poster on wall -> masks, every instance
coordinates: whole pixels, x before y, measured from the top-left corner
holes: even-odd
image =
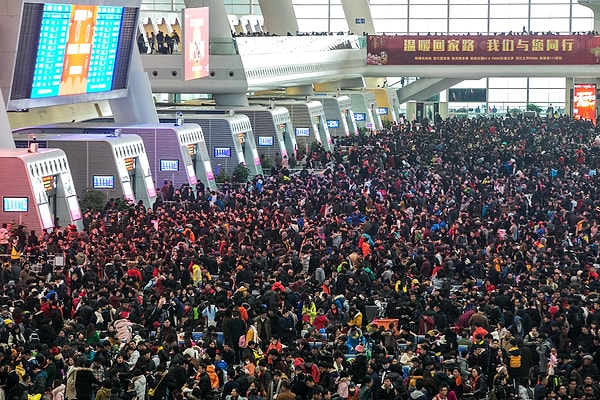
[[[589,120],[595,123],[596,117],[596,84],[575,84],[573,94],[573,115],[575,118]]]
[[[184,48],[184,80],[191,80],[209,76],[209,7],[203,7],[201,8],[186,8],[184,11],[184,30],[183,34]]]

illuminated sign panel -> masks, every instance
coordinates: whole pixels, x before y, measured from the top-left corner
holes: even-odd
[[[136,165],[135,162],[135,158],[127,158],[124,160],[126,168],[127,171],[131,171],[135,170]]]
[[[93,175],[92,178],[92,188],[95,189],[114,189],[114,176],[112,175]]]
[[[309,137],[310,135],[310,128],[295,128],[295,135],[299,137]]]
[[[3,197],[3,212],[28,212],[28,197]]]
[[[167,172],[175,172],[179,171],[179,160],[173,159],[174,160],[169,160],[161,159],[160,162],[160,171]]]
[[[186,8],[184,11],[184,39],[184,80],[191,80],[201,78],[209,75],[209,7],[203,7],[201,8]]]
[[[273,136],[258,136],[258,146],[273,146],[274,144],[274,140]]]
[[[231,147],[214,147],[214,158],[230,158],[231,156]]]
[[[573,115],[577,118],[579,118],[593,121],[595,124],[596,114],[596,84],[575,84],[573,92]]]
[[[45,190],[47,191],[51,191],[55,189],[56,189],[56,180],[55,176],[51,176],[46,176],[42,177],[42,182]]]

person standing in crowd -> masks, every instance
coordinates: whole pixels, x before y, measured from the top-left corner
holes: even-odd
[[[558,398],[598,398],[600,338],[600,233],[600,174],[600,139],[593,123],[564,116],[527,118],[492,116],[488,118],[435,120],[425,125],[410,120],[370,135],[336,138],[334,152],[317,146],[308,158],[325,169],[286,175],[283,170],[271,176],[259,176],[241,185],[227,182],[207,195],[190,196],[191,187],[166,181],[153,207],[135,204],[123,207],[113,198],[101,209],[86,209],[85,229],[55,227],[38,238],[26,225],[4,235],[8,245],[15,245],[12,261],[2,266],[0,301],[0,376],[9,397],[46,393],[64,376],[66,399],[143,398],[167,400],[219,397],[328,398],[330,392],[343,398],[460,399],[506,398],[519,393],[524,400]],[[50,262],[54,254],[64,254],[64,265]]]

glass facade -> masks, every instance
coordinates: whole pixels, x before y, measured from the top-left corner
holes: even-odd
[[[557,32],[562,34],[592,31],[594,26],[592,10],[579,4],[576,0],[369,0],[370,7],[376,34],[421,34],[432,33],[451,34],[484,33]],[[495,108],[502,111],[518,108],[524,109],[529,102],[545,110],[551,106],[559,109],[565,104],[566,78],[485,78],[477,81],[463,81],[454,88],[487,88],[488,104],[450,103],[448,108],[486,111]],[[348,27],[340,0],[293,0],[300,32],[348,31]],[[260,14],[259,0],[223,0],[228,13],[238,15]],[[143,9],[162,10],[179,10],[185,7],[183,0],[143,0]],[[387,81],[398,82],[401,77],[390,77]],[[404,78],[407,83],[414,78]]]

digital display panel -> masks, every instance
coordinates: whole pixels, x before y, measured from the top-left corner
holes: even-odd
[[[273,146],[274,142],[274,140],[273,136],[258,136],[258,146]]]
[[[310,128],[295,128],[295,135],[301,137],[309,137],[310,135]]]
[[[159,162],[159,167],[160,171],[169,172],[178,172],[179,170],[179,160],[167,160],[161,159]]]
[[[55,176],[51,175],[50,176],[46,176],[42,177],[42,182],[45,190],[48,191],[52,191],[52,190],[56,189],[56,180]]]
[[[595,124],[596,114],[596,84],[575,84],[573,91],[573,115],[577,118],[589,120],[593,121]]]
[[[18,109],[41,105],[73,102],[73,100],[56,100],[61,98],[79,95],[78,100],[90,100],[122,97],[126,95],[127,83],[136,27],[138,8],[106,5],[32,3],[24,2],[23,7],[22,20],[8,109]]]
[[[3,212],[28,212],[28,197],[3,197]]]
[[[354,113],[354,118],[356,122],[361,122],[365,121],[366,117],[366,114],[364,113]]]
[[[114,189],[114,176],[112,175],[93,175],[92,178],[92,188],[95,189]]]
[[[214,147],[214,158],[230,158],[231,156],[231,147]]]
[[[136,165],[135,162],[135,158],[131,157],[132,158],[127,158],[124,160],[126,168],[127,171],[131,171],[135,170]]]
[[[201,78],[209,75],[209,7],[203,7],[201,8],[186,8],[184,11],[184,30],[183,34],[184,40],[184,80],[191,80]]]
[[[187,146],[189,155],[192,157],[196,155],[196,144],[188,144]]]
[[[338,120],[327,120],[327,127],[331,129],[336,129],[340,127],[340,121]]]
[[[376,110],[378,115],[388,115],[389,110],[388,107],[378,107]]]

